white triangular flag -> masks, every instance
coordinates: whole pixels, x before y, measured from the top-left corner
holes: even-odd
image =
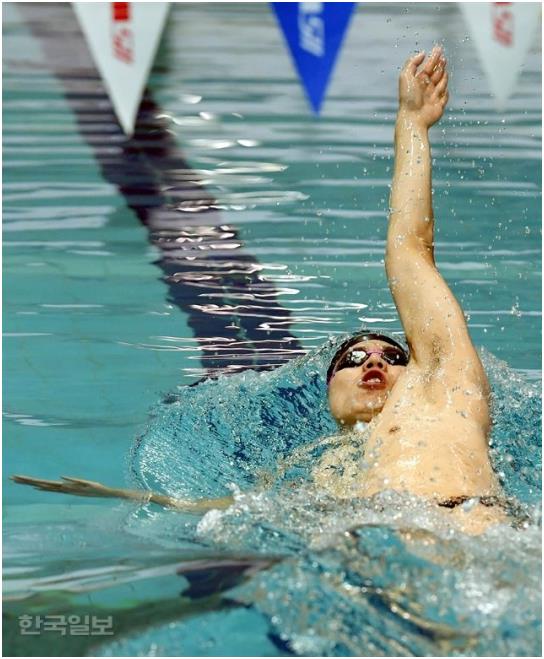
[[[108,92],[118,119],[125,133],[130,136],[133,132],[136,115],[162,33],[170,2],[73,2],[72,4],[92,55]]]
[[[498,109],[502,109],[513,90],[522,65],[535,36],[540,21],[541,3],[507,2],[493,2],[483,3],[461,2],[459,4],[469,28],[492,92],[496,98]]]

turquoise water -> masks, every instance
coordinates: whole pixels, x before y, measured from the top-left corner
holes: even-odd
[[[535,42],[507,111],[495,113],[470,40],[454,5],[359,6],[320,120],[311,118],[267,5],[177,5],[172,12],[148,88],[154,104],[148,108],[132,151],[124,149],[67,5],[27,9],[7,3],[4,8],[4,558],[8,640],[15,654],[27,654],[33,637],[20,637],[14,615],[38,612],[113,612],[119,637],[101,653],[234,654],[534,654],[539,652],[539,551],[537,503],[539,498],[540,252],[540,44]],[[50,495],[10,484],[6,476],[19,472],[49,478],[70,474],[114,484],[131,483],[194,496],[257,487],[279,456],[330,431],[322,379],[329,338],[363,325],[401,331],[387,287],[383,263],[397,69],[408,51],[443,39],[452,70],[450,111],[433,135],[437,263],[464,307],[475,343],[482,347],[495,388],[495,463],[509,492],[525,504],[533,522],[525,533],[504,530],[481,541],[453,538],[407,502],[385,502],[402,513],[396,521],[374,509],[344,509],[313,501],[305,491],[240,496],[232,512],[205,519],[111,503]],[[220,598],[212,578],[212,595],[179,598],[186,581],[175,573],[180,561],[256,554],[288,558]],[[87,649],[105,640],[41,635],[49,654]],[[168,139],[168,153],[138,151],[157,114]],[[308,351],[301,361],[259,376],[241,369],[281,364]],[[398,530],[408,527],[433,533],[406,545]],[[448,611],[434,611],[431,600],[455,590]],[[202,377],[227,371],[234,377],[187,388]],[[437,571],[435,559],[441,553],[452,557],[448,570]],[[386,563],[374,561],[376,547],[390,549]],[[346,537],[347,519],[364,529]],[[152,182],[153,194],[136,194]]]

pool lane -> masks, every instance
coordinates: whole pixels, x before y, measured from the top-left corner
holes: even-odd
[[[205,377],[248,369],[271,369],[305,352],[297,338],[290,332],[291,312],[279,304],[274,284],[259,277],[261,266],[256,258],[245,250],[237,229],[223,222],[214,199],[204,186],[198,172],[192,170],[168,128],[168,121],[147,89],[139,110],[134,137],[126,139],[120,128],[84,40],[75,15],[69,3],[24,3],[18,7],[45,54],[47,66],[63,85],[67,102],[74,113],[82,136],[91,148],[106,181],[116,186],[128,205],[148,231],[149,241],[161,254],[156,264],[162,271],[169,301],[183,312],[201,350],[201,374]]]

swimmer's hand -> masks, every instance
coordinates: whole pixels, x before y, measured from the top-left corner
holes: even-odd
[[[233,503],[233,498],[229,496],[215,499],[205,499],[190,501],[177,499],[172,497],[143,490],[135,490],[111,488],[98,482],[69,477],[62,477],[60,481],[47,480],[19,475],[15,475],[10,478],[18,484],[29,485],[40,490],[88,497],[129,499],[143,503],[154,503],[159,505],[189,512],[205,512],[212,509],[225,509]]]
[[[399,112],[405,114],[411,118],[429,128],[441,118],[449,97],[448,90],[448,74],[446,70],[447,63],[440,46],[436,46],[424,63],[426,53],[422,52],[408,59],[401,73],[399,81]]]

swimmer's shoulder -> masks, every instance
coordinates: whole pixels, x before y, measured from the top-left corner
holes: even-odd
[[[490,422],[490,393],[487,378],[483,381],[470,369],[465,369],[460,364],[458,368],[438,369],[435,373],[429,368],[411,364],[398,380],[380,416],[380,427],[401,416],[414,417],[415,411],[420,419],[427,416],[429,420],[448,416],[448,412],[458,412],[460,416],[475,421],[482,429],[488,429]]]

